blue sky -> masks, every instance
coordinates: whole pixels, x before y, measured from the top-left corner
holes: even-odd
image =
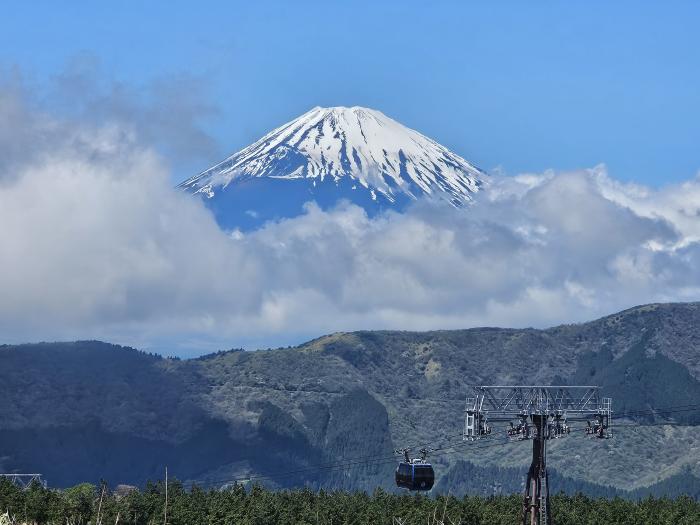
[[[696,2],[498,2],[398,2],[117,2],[110,7],[97,2],[26,2],[5,6],[0,26],[0,66],[17,66],[37,85],[48,82],[74,61],[87,58],[99,62],[101,73],[129,86],[143,86],[154,80],[194,75],[207,102],[219,111],[207,115],[203,124],[217,145],[176,168],[173,179],[182,178],[255,140],[265,132],[316,105],[361,105],[376,108],[435,139],[488,170],[501,166],[508,174],[552,168],[563,170],[606,164],[615,178],[657,186],[692,178],[700,168],[697,139],[700,135],[700,43],[696,34],[700,5]]]

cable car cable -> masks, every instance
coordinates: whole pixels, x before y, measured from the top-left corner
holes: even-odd
[[[267,475],[249,476],[237,478],[208,479],[201,483],[193,482],[198,486],[220,483],[234,483],[240,481],[247,481],[271,479],[314,471],[339,469],[343,470],[357,466],[375,464],[379,465],[396,462],[396,455],[388,456],[373,455],[354,458],[364,461],[356,461],[314,466],[300,469]],[[662,410],[668,413],[700,410],[700,404],[687,404],[674,407],[652,408],[643,410],[614,414],[617,418],[648,413],[654,413]],[[478,449],[508,444],[517,440],[509,440],[502,442],[490,443],[486,447],[482,440],[477,447],[476,442],[463,441],[450,447],[444,446],[431,449],[434,451],[453,450],[453,452],[446,452],[430,455],[439,456],[455,453],[454,449],[459,447],[468,446]],[[650,424],[638,423],[626,424],[622,423],[614,426],[613,428],[641,426],[653,426]],[[653,424],[655,426],[679,426],[678,422],[662,422]],[[490,434],[494,436],[508,431],[506,430]]]

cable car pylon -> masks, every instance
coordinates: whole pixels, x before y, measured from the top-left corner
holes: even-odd
[[[469,441],[483,438],[491,433],[491,424],[500,422],[508,424],[506,432],[510,440],[532,439],[533,443],[532,460],[527,476],[523,501],[522,525],[552,525],[546,457],[548,440],[561,438],[569,434],[571,429],[568,423],[572,421],[587,421],[586,434],[596,438],[612,438],[612,421],[611,398],[600,397],[600,389],[596,386],[474,386],[466,401],[463,440]]]

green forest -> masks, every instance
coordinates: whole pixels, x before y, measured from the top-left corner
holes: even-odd
[[[187,490],[180,482],[172,481],[166,486],[164,482],[148,483],[143,490],[123,486],[113,490],[105,485],[82,484],[63,490],[45,488],[36,482],[24,490],[6,479],[0,479],[0,524],[105,525],[215,525],[219,524],[254,525],[355,525],[366,524],[481,525],[517,524],[520,518],[521,497],[517,495],[485,497],[428,496],[408,493],[397,495],[378,489],[371,495],[364,492],[329,492],[306,489],[290,491],[271,491],[259,485],[248,487],[235,485],[225,490],[204,490],[195,486]],[[700,503],[689,497],[683,496],[673,499],[651,497],[635,501],[560,494],[551,498],[553,522],[557,524],[694,525],[700,523]]]

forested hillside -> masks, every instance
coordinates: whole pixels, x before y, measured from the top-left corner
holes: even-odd
[[[619,426],[614,439],[601,442],[576,434],[552,444],[548,461],[567,490],[583,489],[596,495],[609,486],[623,495],[645,490],[676,493],[679,478],[690,487],[700,474],[698,458],[700,411],[648,411],[652,407],[671,407],[700,401],[700,303],[646,305],[585,324],[561,326],[545,330],[488,328],[427,332],[355,332],[328,335],[293,348],[255,351],[227,351],[191,360],[169,359],[95,341],[0,346],[0,368],[5,372],[0,391],[0,471],[39,471],[55,486],[69,486],[82,481],[137,484],[162,477],[165,465],[182,481],[197,480],[210,486],[253,475],[288,474],[263,481],[273,487],[302,486],[373,490],[378,486],[392,488],[392,462],[369,461],[346,469],[309,469],[358,457],[390,458],[395,447],[416,443],[449,444],[460,440],[465,395],[472,384],[598,384],[611,397],[616,412],[645,411],[627,420],[644,426]],[[494,489],[494,473],[501,472],[501,490],[519,489],[511,484],[529,463],[530,447],[526,442],[476,450],[465,446],[433,458],[438,474],[437,489],[485,494]],[[675,421],[675,427],[646,426],[665,421]],[[478,474],[465,476],[470,467]]]

